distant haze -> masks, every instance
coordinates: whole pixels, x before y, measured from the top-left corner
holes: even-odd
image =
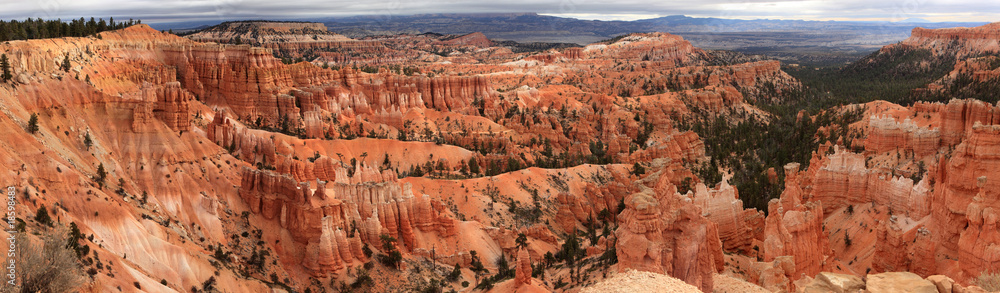
[[[0,19],[44,18],[114,17],[120,19],[136,18],[148,23],[157,23],[236,20],[241,19],[281,19],[288,20],[325,17],[340,17],[358,15],[371,15],[390,19],[394,16],[427,13],[465,13],[532,12],[547,15],[598,20],[637,20],[672,15],[737,19],[796,19],[807,20],[941,22],[1000,22],[1000,1],[940,0],[900,0],[878,1],[864,0],[810,1],[788,0],[685,0],[678,1],[594,0],[541,0],[476,1],[388,0],[365,1],[321,0],[292,1],[254,0],[146,0],[124,1],[100,0],[37,0],[25,1],[3,0],[0,4]]]

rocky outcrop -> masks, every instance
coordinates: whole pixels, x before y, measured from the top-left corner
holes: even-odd
[[[1000,108],[981,101],[968,99],[965,100],[953,99],[947,103],[933,102],[935,103],[919,102],[913,105],[912,110],[916,115],[923,115],[928,116],[933,120],[939,120],[940,127],[938,130],[941,136],[940,141],[943,146],[954,146],[961,142],[966,136],[976,122],[986,125],[1000,124]]]
[[[905,224],[905,220],[895,215],[891,215],[888,222],[877,227],[874,255],[872,261],[872,269],[877,272],[908,271],[924,276],[930,275],[937,272],[937,264],[935,260],[936,244],[930,236],[930,231],[922,224],[912,225]]]
[[[791,163],[785,166],[785,189],[779,199],[772,199],[768,204],[768,215],[766,219],[762,252],[764,261],[772,261],[781,256],[792,256],[794,263],[794,270],[784,272],[792,280],[796,280],[803,276],[811,276],[820,272],[828,255],[832,253],[829,244],[828,233],[823,227],[823,205],[820,201],[802,202],[802,190],[799,186],[798,179],[799,163]]]
[[[868,292],[877,293],[903,292],[924,293],[938,293],[937,289],[935,285],[915,274],[907,272],[886,272],[888,273],[872,274],[867,276],[866,288]]]
[[[934,284],[937,289],[939,293],[983,293],[988,292],[985,290],[977,286],[963,286],[954,280],[946,276],[940,275],[934,275],[926,278],[926,280]]]
[[[881,206],[888,206],[892,211],[901,212],[911,217],[918,219],[930,214],[930,183],[924,180],[915,184],[912,179],[893,175],[876,170],[865,168],[865,155],[848,152],[835,146],[834,153],[811,163],[811,171],[814,175],[812,190],[809,194],[811,200],[823,202],[824,213],[828,213],[845,206],[871,202]]]
[[[751,254],[756,234],[754,230],[762,230],[764,227],[753,227],[754,223],[763,223],[764,214],[754,209],[744,210],[743,203],[739,198],[736,188],[723,181],[717,189],[710,190],[702,183],[697,184],[694,190],[693,199],[694,204],[700,207],[707,219],[718,225],[719,236],[726,251],[737,251],[744,254]]]
[[[148,132],[151,128],[151,124],[153,120],[153,106],[151,103],[143,102],[137,102],[139,103],[134,103],[132,119],[132,131],[137,133]]]
[[[437,237],[445,238],[456,234],[454,219],[444,213],[445,207],[439,203],[432,203],[428,196],[414,196],[408,184],[400,185],[395,180],[395,176],[381,176],[376,169],[358,165],[358,171],[352,176],[347,176],[344,169],[335,170],[335,182],[318,181],[315,186],[308,182],[299,182],[288,175],[279,175],[275,172],[244,169],[240,196],[253,213],[261,214],[265,219],[276,221],[307,249],[307,255],[302,264],[315,275],[324,275],[338,270],[355,260],[363,261],[364,257],[356,253],[361,247],[354,242],[378,246],[380,242],[380,235],[385,234],[401,240],[400,249],[412,250],[417,248],[430,249],[417,240],[414,233],[432,233]]]
[[[942,159],[940,171],[935,176],[943,186],[936,187],[932,206],[932,214],[937,222],[937,227],[934,231],[936,237],[945,250],[958,255],[958,263],[963,274],[951,276],[969,278],[985,271],[1000,269],[1000,248],[997,244],[1000,239],[996,232],[997,215],[993,211],[1000,208],[1000,203],[990,198],[996,198],[996,192],[1000,186],[1000,180],[993,180],[997,176],[993,167],[1000,162],[1000,126],[992,125],[981,125],[977,123],[968,134],[968,138],[956,147],[955,152],[949,161]],[[959,278],[963,282],[967,280]]]
[[[193,96],[187,91],[182,88],[179,82],[168,82],[161,88],[157,90],[157,99],[153,113],[156,117],[162,121],[169,127],[175,131],[187,131],[191,129],[191,116],[189,103],[193,100]]]
[[[976,286],[962,286],[952,279],[942,275],[936,275],[930,276],[925,279],[915,274],[908,272],[890,272],[874,274],[869,274],[863,279],[857,276],[826,272],[822,272],[814,278],[804,278],[809,281],[804,283],[795,291],[805,293],[834,292],[846,293],[851,292],[923,292],[932,293],[987,292]]]
[[[625,199],[626,209],[619,215],[620,227],[616,230],[619,265],[624,268],[668,274],[696,286],[707,293],[713,290],[713,276],[723,268],[722,245],[718,236],[718,226],[704,217],[700,208],[682,197],[664,175],[655,191],[649,190],[628,195]]]
[[[207,138],[221,147],[231,150],[232,155],[254,165],[260,164],[261,167],[268,166],[272,167],[277,163],[276,150],[275,144],[273,140],[247,128],[233,121],[227,117],[226,111],[215,112],[213,121],[205,127]]]
[[[1000,125],[983,125],[975,124],[967,140],[956,147],[956,153],[946,168],[947,187],[944,191],[944,197],[957,202],[944,202],[953,216],[964,215],[966,224],[965,229],[951,229],[949,235],[960,230],[957,247],[963,272],[970,276],[977,276],[980,272],[1000,269],[1000,233],[997,233],[998,215],[996,211],[1000,206],[1000,202],[990,199],[996,197],[996,191],[1000,185],[991,166],[1000,162]],[[963,205],[964,210],[952,208],[961,208]]]
[[[911,152],[917,156],[922,157],[936,153],[941,145],[941,132],[937,129],[929,129],[924,127],[920,127],[908,119],[898,123],[895,119],[888,117],[879,118],[873,117],[869,119],[868,132],[868,136],[864,144],[866,151],[874,153],[880,153],[892,151]]]
[[[914,28],[911,32],[911,36],[902,42],[903,45],[916,46],[926,48],[935,48],[934,44],[948,44],[954,42],[956,43],[952,47],[960,49],[959,54],[963,56],[979,53],[995,52],[1000,51],[1000,46],[997,42],[1000,38],[1000,23],[991,23],[982,26],[969,28],[962,27],[958,28],[927,29],[923,28]]]
[[[859,277],[851,275],[823,272],[816,276],[813,280],[806,285],[800,288],[800,292],[817,293],[823,292],[844,293],[858,292],[865,289],[865,282]]]
[[[292,84],[288,67],[273,57],[270,50],[246,45],[235,46],[221,45],[199,45],[197,46],[169,46],[162,48],[165,63],[177,68],[178,78],[186,89],[206,103],[213,105],[227,106],[239,117],[263,118],[269,124],[277,125],[278,120],[287,114],[297,119],[298,112],[279,112],[280,93],[287,90]]]
[[[531,285],[532,281],[532,265],[529,254],[527,250],[523,248],[518,250],[517,257],[517,263],[515,279],[517,286],[527,285]]]

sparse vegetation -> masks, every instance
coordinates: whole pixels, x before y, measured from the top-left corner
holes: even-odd
[[[382,243],[382,250],[385,255],[379,255],[379,260],[385,265],[394,268],[399,268],[399,263],[402,259],[402,255],[398,250],[395,245],[396,245],[397,239],[388,235],[383,234],[379,236]]]
[[[63,238],[64,233],[59,232],[57,228],[44,231],[40,236],[42,244],[35,241],[18,242],[21,247],[20,252],[15,255],[19,277],[21,281],[18,292],[69,292],[73,291],[83,284],[83,272],[73,251],[67,247],[67,239]]]
[[[984,271],[974,280],[974,284],[985,290],[989,292],[996,292],[1000,291],[1000,273],[996,272],[988,272]]]

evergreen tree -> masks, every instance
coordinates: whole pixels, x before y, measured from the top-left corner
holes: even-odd
[[[96,176],[95,180],[103,186],[103,182],[105,181],[107,174],[105,169],[102,162],[98,167],[97,172],[97,176]]]
[[[516,243],[516,247],[521,248],[527,248],[527,238],[525,234],[523,233],[518,233],[518,235],[515,241]]]
[[[0,74],[0,81],[4,82],[8,82],[12,79],[11,66],[8,57],[4,54],[0,54],[0,68],[2,68],[2,74]]]
[[[447,280],[453,282],[458,280],[458,279],[461,275],[461,268],[457,262],[456,263],[452,272],[447,276]]]
[[[632,169],[632,174],[637,176],[645,174],[645,169],[639,162],[635,162]]]
[[[22,21],[13,20],[9,21],[0,21],[0,42],[15,40],[21,40],[64,37],[80,37],[97,34],[100,39],[100,32],[124,28],[130,25],[130,23],[116,23],[113,18],[108,21],[101,19],[92,19],[86,22],[84,18],[76,19],[66,22],[58,19],[52,20],[42,20],[41,18],[29,19]]]
[[[61,67],[65,72],[69,72],[71,66],[68,53],[66,53],[65,57],[62,63]]]
[[[34,112],[29,119],[27,129],[29,133],[34,134],[39,130],[38,121],[38,115]]]
[[[41,205],[37,210],[35,216],[35,220],[39,223],[43,225],[50,226],[52,226],[52,222],[50,217],[45,206]]]
[[[93,142],[91,136],[88,131],[84,139],[84,143],[88,151],[91,146],[92,146]]]
[[[397,239],[388,235],[382,234],[380,238],[382,242],[382,246],[383,250],[386,254],[385,256],[381,256],[381,261],[387,266],[398,268],[399,262],[403,259],[401,254],[396,247],[395,243],[397,242]]]
[[[479,174],[480,170],[480,167],[474,155],[468,162],[469,170],[470,174]]]

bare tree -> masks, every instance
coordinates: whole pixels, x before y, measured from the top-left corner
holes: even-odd
[[[68,292],[79,288],[84,282],[83,274],[74,251],[68,249],[65,229],[47,229],[42,233],[40,241],[30,241],[26,238],[18,239],[19,252],[15,255],[19,283],[19,287],[5,286],[3,292]]]

